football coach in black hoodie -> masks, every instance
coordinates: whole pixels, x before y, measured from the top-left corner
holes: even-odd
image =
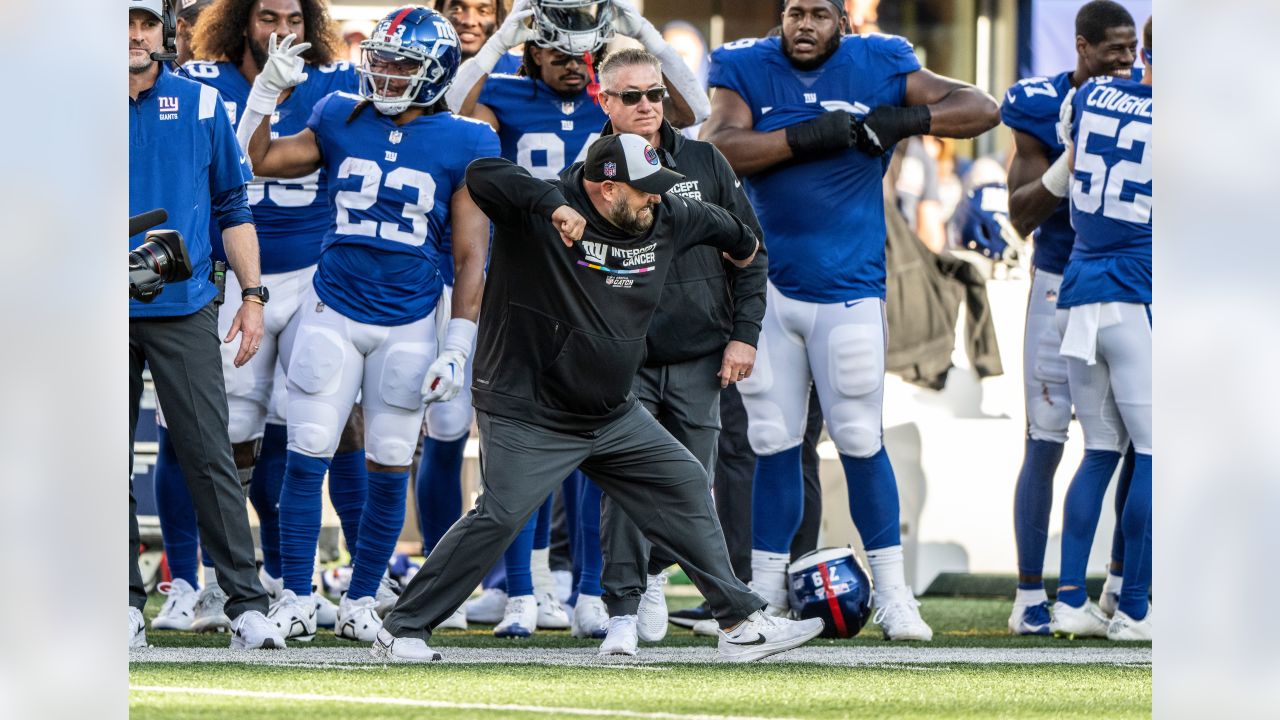
[[[713,245],[738,267],[750,264],[760,244],[753,232],[725,210],[667,193],[683,176],[661,166],[656,150],[638,135],[618,134],[602,137],[589,148],[585,163],[569,167],[555,183],[535,179],[522,168],[498,157],[476,160],[467,168],[466,185],[472,198],[494,223],[492,253],[480,317],[473,390],[481,441],[483,492],[474,508],[445,534],[385,620],[371,653],[380,658],[415,661],[439,660],[441,655],[427,645],[432,629],[456,610],[539,505],[570,472],[580,466],[635,521],[647,538],[677,559],[709,602],[722,629],[717,647],[725,659],[749,661],[794,648],[822,632],[821,620],[791,621],[763,614],[764,601],[734,577],[701,464],[637,402],[630,388],[644,360],[646,334],[673,257],[694,243]]]

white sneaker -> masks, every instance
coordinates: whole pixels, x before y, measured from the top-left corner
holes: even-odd
[[[273,603],[279,600],[284,587],[283,578],[274,578],[263,568],[259,568],[258,576],[260,583],[269,597],[269,601]]]
[[[1032,604],[1014,604],[1007,626],[1012,635],[1049,635],[1051,631],[1050,627],[1051,621],[1050,604],[1046,601]]]
[[[714,619],[708,619],[695,622],[691,629],[694,635],[709,637],[718,637],[720,633],[720,628],[718,622]]]
[[[464,607],[459,607],[451,616],[437,626],[435,630],[444,629],[449,629],[468,630],[468,625],[466,613]]]
[[[537,625],[538,629],[551,629],[562,630],[570,627],[570,619],[565,609],[552,591],[537,594],[536,599],[538,608]]]
[[[286,647],[286,642],[273,623],[259,611],[246,611],[237,617],[231,624],[231,633],[230,648],[235,649],[282,649]]]
[[[416,638],[396,638],[384,629],[379,629],[369,653],[375,658],[394,661],[419,662],[429,662],[442,660],[441,653],[430,648],[423,640]]]
[[[636,656],[638,649],[637,626],[638,622],[636,614],[610,617],[607,626],[607,634],[598,651],[598,655],[603,656],[617,655]]]
[[[135,607],[129,606],[128,610],[129,622],[129,635],[128,646],[130,649],[147,647],[147,643],[145,633],[145,621],[142,612]]]
[[[158,615],[152,619],[151,625],[153,629],[180,630],[190,630],[195,616],[195,608],[198,596],[197,591],[186,581],[180,578],[166,583],[160,583],[157,589],[167,597]]]
[[[638,626],[637,631],[639,639],[649,642],[659,642],[665,637],[668,627],[668,611],[664,591],[664,587],[668,579],[668,574],[664,571],[656,575],[648,575],[646,589],[640,600],[637,615]]]
[[[315,615],[315,626],[331,629],[336,627],[337,615],[338,606],[322,593],[316,592],[313,586],[313,592],[311,596],[314,601],[316,610]]]
[[[1082,607],[1077,608],[1060,601],[1053,603],[1053,617],[1049,626],[1054,636],[1072,639],[1079,637],[1107,637],[1108,620],[1099,608],[1091,601],[1087,600]]]
[[[537,628],[538,614],[538,605],[534,595],[522,595],[508,597],[503,619],[494,629],[493,633],[495,637],[505,638],[518,637],[530,637]]]
[[[393,582],[388,573],[384,573],[375,594],[376,606],[376,611],[380,617],[383,617],[391,611],[394,607],[399,598],[398,584],[393,586]]]
[[[570,571],[562,571],[552,571],[552,575],[556,589],[557,598],[563,605],[567,604],[573,593],[573,573]]]
[[[928,642],[932,640],[932,629],[922,618],[918,609],[920,604],[914,597],[910,588],[903,586],[874,592],[876,610],[872,620],[880,625],[884,638],[891,641],[900,641],[907,640]]]
[[[280,592],[280,598],[270,606],[267,616],[282,638],[308,642],[315,637],[317,623],[316,603],[311,595],[300,597],[290,590],[285,589]]]
[[[819,635],[825,626],[821,618],[794,620],[775,617],[756,611],[732,630],[719,632],[718,650],[722,659],[735,662],[747,662],[761,659],[799,646]]]
[[[375,597],[366,597],[353,600],[348,596],[344,596],[339,605],[335,630],[335,635],[340,638],[373,643],[382,627],[382,621],[376,610],[377,602]]]
[[[1140,621],[1135,620],[1122,611],[1117,609],[1107,628],[1106,637],[1111,640],[1144,640],[1148,641],[1152,640],[1152,611],[1149,606],[1146,616]]]
[[[469,600],[464,605],[468,622],[495,625],[503,620],[507,603],[507,595],[505,591],[497,588],[489,588],[482,591],[479,597]]]
[[[198,594],[195,606],[194,617],[190,629],[197,632],[224,632],[231,629],[232,622],[225,613],[224,608],[227,597],[217,584],[210,584],[201,589]]]
[[[602,639],[606,637],[609,618],[608,612],[600,596],[580,595],[574,610],[571,635],[576,638],[587,638]]]

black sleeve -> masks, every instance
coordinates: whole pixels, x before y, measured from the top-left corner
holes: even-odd
[[[757,236],[739,219],[724,209],[708,203],[667,193],[663,200],[672,204],[673,235],[677,246],[704,244],[712,246],[727,253],[735,259],[747,259],[757,248]]]
[[[556,185],[534,178],[523,168],[503,158],[490,157],[477,159],[469,164],[466,173],[466,185],[478,206],[495,224],[520,225],[526,216],[533,215],[549,218],[557,207],[568,204]]]
[[[727,160],[718,149],[712,146],[713,156],[718,193],[717,204],[744,222],[760,241],[760,246],[754,261],[744,269],[726,262],[725,267],[734,301],[733,312],[733,326],[730,338],[753,346],[757,345],[765,309],[767,270],[767,254],[764,236],[756,215],[739,180]]]

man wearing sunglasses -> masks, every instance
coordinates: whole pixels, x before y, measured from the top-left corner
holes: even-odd
[[[716,460],[720,423],[720,392],[751,374],[764,308],[767,263],[763,246],[753,262],[744,268],[728,265],[711,246],[698,245],[673,258],[656,312],[648,328],[646,361],[632,384],[635,396],[671,435],[689,450],[710,476]],[[763,237],[756,216],[729,163],[712,144],[685,138],[664,119],[661,61],[642,49],[628,49],[611,54],[601,66],[601,106],[610,119],[601,133],[634,133],[649,142],[663,165],[685,176],[670,189],[673,194],[718,205],[737,217],[759,237]],[[665,569],[676,561],[667,551],[652,547],[632,520],[606,497],[602,517],[605,564],[602,581],[605,601],[611,617],[601,654],[635,655],[638,639],[653,643],[662,639],[667,632],[667,612],[663,592]]]

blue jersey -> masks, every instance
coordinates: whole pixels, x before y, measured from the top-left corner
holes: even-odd
[[[1059,293],[1059,308],[1106,301],[1151,304],[1152,282],[1152,86],[1122,79],[1096,78],[1083,84],[1073,99],[1072,136],[1076,147],[1071,188],[1072,218],[1078,236]]]
[[[319,170],[302,178],[279,180],[256,178],[247,189],[259,240],[262,273],[269,274],[288,272],[315,264],[320,254],[321,242],[332,220],[324,170]],[[331,65],[307,67],[307,80],[294,88],[287,99],[279,104],[271,122],[272,137],[287,137],[303,130],[317,101],[334,91],[358,91],[358,77],[348,62],[343,61]],[[224,100],[232,124],[237,126],[252,87],[234,63],[193,61],[183,67],[192,78],[216,88]],[[215,233],[213,243],[215,257],[225,260],[220,235]]]
[[[130,300],[130,318],[188,316],[208,304],[218,292],[210,281],[210,234],[212,197],[244,185],[252,177],[217,90],[176,75],[162,63],[155,85],[130,101],[129,160],[129,214],[134,215],[158,208],[166,209],[169,217],[163,227],[180,231],[186,243],[193,265],[193,278],[183,282],[167,284],[161,294],[150,305]],[[129,237],[129,250],[142,243],[143,234]]]
[[[348,119],[362,98],[345,93],[333,93],[317,103],[307,126],[315,133],[329,180],[329,200],[334,210],[334,221],[325,238],[313,284],[321,300],[348,317],[367,324],[393,326],[418,321],[432,312],[440,295],[440,242],[450,221],[450,205],[453,194],[463,185],[466,167],[475,158],[496,156],[499,141],[488,124],[442,112],[421,116],[401,126],[368,104],[354,119]]]
[[[1024,79],[1010,87],[1001,106],[1001,117],[1004,124],[1013,129],[1032,136],[1045,146],[1050,164],[1065,150],[1057,135],[1060,105],[1071,87],[1071,72],[1064,72],[1051,78],[1035,77]],[[1049,217],[1039,226],[1034,235],[1033,263],[1036,268],[1057,274],[1062,274],[1076,237],[1071,225],[1069,201],[1064,198]]]
[[[535,177],[546,180],[556,180],[563,169],[576,162],[585,160],[587,148],[598,136],[607,119],[602,109],[583,91],[571,96],[563,96],[541,81],[526,77],[494,74],[488,78],[477,101],[494,112],[500,124],[501,156],[523,167]]]
[[[885,295],[885,230],[882,179],[891,156],[876,158],[852,148],[814,161],[781,164],[745,178],[746,189],[769,243],[769,280],[787,297],[814,303],[832,303]],[[741,96],[751,110],[754,130],[768,132],[810,120],[827,111],[844,110],[860,118],[878,106],[904,104],[907,75],[922,68],[909,42],[897,36],[853,35],[843,37],[836,52],[818,69],[806,72],[794,69],[782,51],[780,38],[748,39],[727,43],[712,53],[708,85],[732,90]]]
[[[513,75],[517,74],[523,63],[523,54],[508,52],[502,55],[497,62],[490,74],[508,74]]]

